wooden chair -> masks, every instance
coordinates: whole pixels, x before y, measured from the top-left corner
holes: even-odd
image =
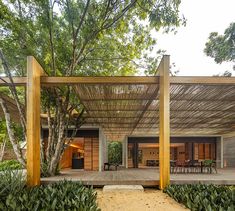
[[[105,171],[109,170],[107,171],[111,170],[110,167],[113,166],[114,166],[114,167],[117,172],[117,169],[119,165],[120,164],[107,163],[109,162],[105,163],[104,164],[104,171]]]
[[[176,167],[176,161],[171,160],[170,163],[170,173],[175,173]]]

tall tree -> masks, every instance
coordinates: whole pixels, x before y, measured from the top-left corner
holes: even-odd
[[[0,28],[1,32],[0,45],[12,69],[12,74],[25,75],[25,59],[26,55],[33,55],[40,63],[49,76],[96,75],[128,75],[136,73],[140,69],[144,69],[148,68],[150,74],[155,70],[157,59],[148,56],[155,46],[156,40],[152,37],[150,33],[152,29],[158,30],[163,27],[166,31],[172,30],[185,21],[179,17],[178,7],[181,1],[177,0],[124,0],[64,0],[60,1],[56,0],[17,0],[9,1],[5,0],[0,2]],[[43,103],[42,107],[43,111],[47,113],[47,117],[49,132],[48,143],[45,155],[42,155],[44,166],[48,175],[54,175],[65,146],[66,134],[69,124],[74,124],[78,127],[83,123],[82,114],[84,110],[76,96],[72,87],[68,86],[60,88],[48,88],[43,91]],[[74,117],[74,110],[78,112]]]
[[[213,57],[215,62],[220,64],[223,62],[231,62],[235,63],[235,23],[231,23],[228,28],[223,32],[225,33],[221,35],[216,32],[212,32],[209,36],[206,46],[204,50],[207,56]],[[231,72],[227,71],[225,71],[224,76],[231,76]],[[235,64],[233,68],[235,71]]]

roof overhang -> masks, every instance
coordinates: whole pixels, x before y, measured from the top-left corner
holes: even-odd
[[[159,129],[159,76],[152,76],[148,77],[144,76],[110,77],[52,77],[42,76],[41,81],[42,87],[47,86],[55,86],[70,85],[75,87],[76,92],[84,106],[86,110],[84,116],[88,125],[99,125],[104,129],[104,133],[111,139],[120,139],[127,135],[158,135]],[[170,78],[170,117],[171,135],[219,135],[232,133],[235,129],[235,77],[179,77],[175,76]],[[13,82],[18,86],[26,85],[26,77],[14,77]],[[3,78],[0,81],[0,86],[6,86],[10,85],[8,78]],[[17,112],[12,106],[11,112]],[[9,101],[9,105],[13,103]]]

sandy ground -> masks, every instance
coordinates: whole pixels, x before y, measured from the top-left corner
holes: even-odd
[[[179,204],[176,202],[166,194],[159,190],[149,189],[145,189],[145,191],[143,192],[130,192],[126,191],[116,192],[118,191],[111,192],[107,192],[103,193],[101,189],[97,189],[98,197],[97,196],[98,202],[98,204],[102,211],[146,211],[144,210],[153,211],[180,211],[182,210],[186,211],[187,210],[184,206]]]

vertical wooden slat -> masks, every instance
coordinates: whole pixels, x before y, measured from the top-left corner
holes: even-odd
[[[160,189],[164,189],[170,182],[170,107],[169,105],[170,101],[169,86],[170,88],[169,77],[169,57],[168,55],[164,55],[162,60],[159,66],[160,86],[160,101],[159,114],[160,121],[159,130],[159,139],[160,151],[159,155],[160,165],[160,178],[159,185]]]
[[[84,139],[84,169],[87,170],[92,170],[96,171],[99,170],[99,139],[97,138],[88,138],[88,137]]]
[[[92,170],[92,139],[90,138],[84,138],[84,169],[87,170]]]
[[[27,186],[35,186],[40,184],[40,90],[40,76],[42,75],[43,71],[41,67],[35,59],[34,57],[30,56],[27,59]]]
[[[93,142],[92,147],[92,154],[93,152],[92,157],[92,165],[93,163],[92,167],[92,170],[97,171],[99,170],[99,139],[97,138],[92,138],[92,144]]]

